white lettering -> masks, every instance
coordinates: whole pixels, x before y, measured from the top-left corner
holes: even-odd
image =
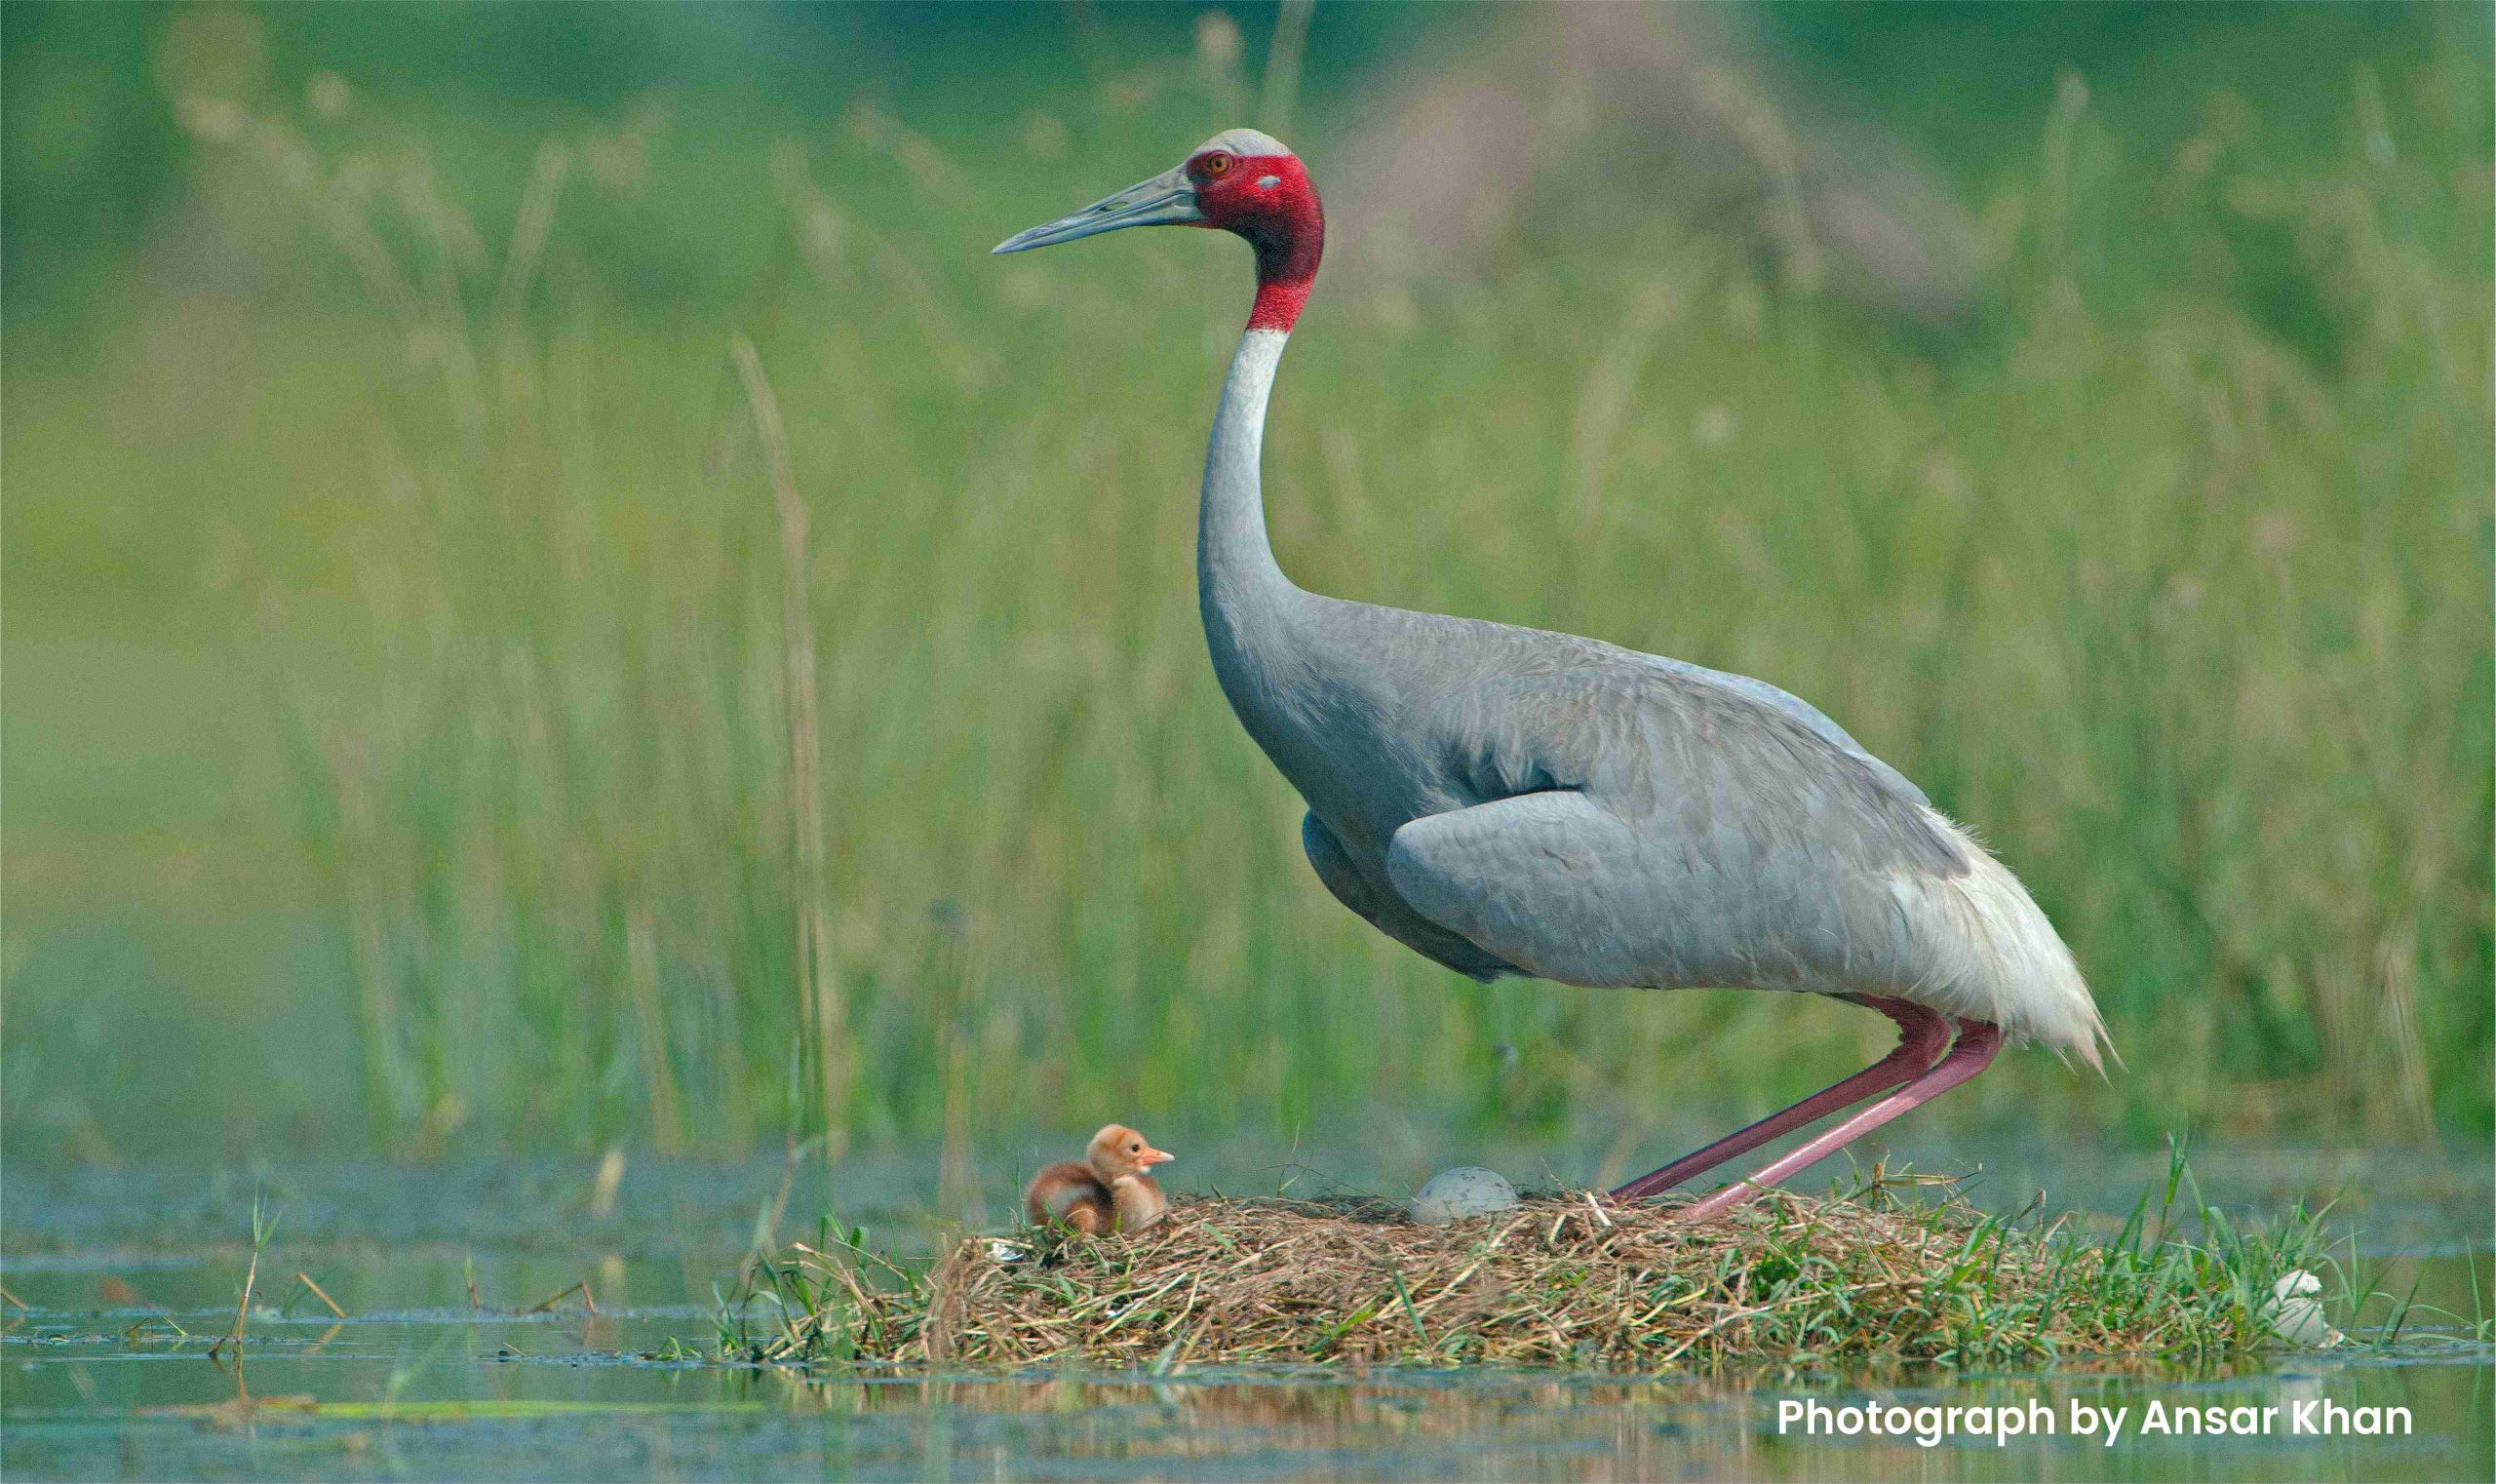
[[[2291,1405],[2290,1431],[2302,1435],[2412,1435],[2415,1421],[2408,1407],[2364,1405],[2354,1408],[2326,1399],[2297,1401]]]
[[[2102,1446],[2113,1447],[2120,1434],[2129,1408],[2115,1406],[2100,1408],[2075,1399],[2070,1406],[2070,1431],[2074,1437],[2089,1436],[2103,1430]]]
[[[1777,1403],[1777,1430],[1781,1435],[1799,1428],[1809,1435],[1911,1439],[1928,1450],[1954,1436],[1990,1437],[1997,1448],[2007,1448],[2014,1437],[2051,1437],[2066,1429],[2052,1407],[2040,1398],[1995,1406],[1907,1406],[1876,1400],[1835,1407],[1809,1397],[1786,1397]],[[2268,1436],[2281,1430],[2281,1406],[2252,1404],[2180,1405],[2150,1398],[2139,1405],[2137,1431],[2142,1436]],[[2289,1400],[2285,1431],[2298,1436],[2345,1436],[2414,1435],[2415,1418],[2408,1406],[2351,1406],[2324,1398]],[[2065,1415],[2069,1436],[2097,1438],[2101,1447],[2114,1447],[2132,1420],[2133,1407],[2072,1401]]]
[[[2022,1434],[2048,1435],[2056,1432],[2053,1413],[2044,1402],[2032,1398],[2023,1409],[2015,1405],[1999,1409],[1996,1437],[1997,1447],[2007,1447],[2011,1436]]]

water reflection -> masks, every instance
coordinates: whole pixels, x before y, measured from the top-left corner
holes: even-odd
[[[82,1336],[34,1360],[12,1335],[3,1468],[9,1477],[645,1477],[1583,1479],[1626,1477],[2221,1479],[2468,1477],[2491,1449],[2487,1352],[2250,1369],[2218,1376],[1897,1377],[1872,1387],[1783,1379],[1596,1381],[1476,1373],[1213,1372],[1155,1381],[1072,1377],[811,1379],[789,1374],[632,1364],[619,1352],[506,1357],[483,1321],[422,1336],[410,1324],[363,1324],[352,1344],[318,1354],[272,1347],[248,1362],[259,1408],[156,1399],[226,1383],[195,1358],[165,1365]],[[2093,1438],[1955,1439],[1930,1449],[1894,1439],[1804,1436],[1778,1427],[1779,1401],[1808,1394],[1837,1405],[1875,1396],[1904,1404],[2001,1405],[2039,1399],[2061,1414],[2075,1397],[2099,1407],[2278,1405],[2312,1392],[2354,1406],[2407,1406],[2419,1423],[2411,1438]]]
[[[2040,1375],[1725,1376],[1598,1380],[1540,1374],[1196,1370],[1173,1376],[817,1376],[720,1367],[677,1358],[709,1347],[712,1287],[733,1273],[770,1171],[626,1190],[616,1221],[594,1223],[551,1176],[298,1174],[280,1237],[265,1256],[239,1374],[203,1357],[230,1322],[245,1253],[199,1216],[249,1196],[189,1191],[164,1172],[77,1187],[85,1203],[44,1203],[47,1186],[11,1178],[0,1274],[15,1301],[0,1347],[0,1474],[10,1478],[605,1477],[1590,1479],[1618,1477],[2212,1479],[2482,1477],[2496,1440],[2490,1415],[2496,1350],[2422,1330],[2391,1353],[2274,1356],[2214,1368],[2075,1367]],[[2093,1436],[1951,1437],[1929,1449],[1894,1437],[1810,1435],[1780,1421],[1780,1402],[1922,1406],[2125,1407],[2132,1421],[2114,1447]],[[2307,1399],[2410,1410],[2410,1437],[2173,1436],[2139,1431],[2145,1406],[2287,1406]],[[2474,1284],[2458,1255],[2408,1265],[2427,1301],[2470,1310]],[[292,1279],[299,1269],[348,1311],[342,1321]],[[2483,1246],[2476,1292],[2493,1289]]]

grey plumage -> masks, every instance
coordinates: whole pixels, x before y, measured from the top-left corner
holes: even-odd
[[[1298,160],[1270,137],[1240,129],[1216,137],[1179,169],[1000,245],[1008,253],[1140,223],[1225,225],[1257,247],[1261,293],[1216,412],[1199,510],[1199,601],[1213,666],[1240,722],[1308,804],[1302,840],[1318,878],[1346,907],[1415,952],[1480,980],[1524,973],[1579,985],[1809,991],[1924,1008],[1889,1010],[1914,1039],[1935,1013],[2035,1038],[2096,1064],[2103,1027],[2068,951],[2019,882],[1908,781],[1811,705],[1768,683],[1578,637],[1339,600],[1302,591],[1276,566],[1266,531],[1259,466],[1266,410],[1286,340],[1324,234],[1313,192],[1295,194]],[[1992,1055],[1986,1030],[1934,1084],[1953,1085]]]
[[[1742,988],[1897,996],[1995,1023],[2094,1060],[2101,1030],[2066,951],[2018,884],[1906,780],[1811,705],[1763,682],[1572,636],[1307,594],[1284,578],[1266,539],[1259,485],[1263,415],[1285,336],[1251,331],[1234,363],[1209,449],[1200,527],[1199,590],[1214,668],[1241,722],[1308,803],[1302,841],[1320,880],[1350,910],[1413,950],[1479,980],[1523,973],[1585,986]]]

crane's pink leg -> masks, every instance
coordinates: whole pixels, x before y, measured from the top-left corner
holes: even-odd
[[[1862,995],[1857,1000],[1891,1017],[1901,1028],[1899,1044],[1880,1062],[1814,1095],[1611,1191],[1612,1200],[1635,1200],[1658,1194],[1686,1180],[1803,1125],[1906,1082],[1930,1069],[1949,1045],[1950,1029],[1944,1017],[1923,1005],[1897,998]]]
[[[1767,1189],[1832,1154],[1852,1141],[1973,1077],[1990,1064],[2000,1047],[2001,1030],[1991,1023],[1961,1020],[1961,1035],[1946,1057],[1902,1088],[1768,1164],[1747,1179],[1718,1191],[1675,1213],[1677,1220],[1703,1221],[1749,1200]]]

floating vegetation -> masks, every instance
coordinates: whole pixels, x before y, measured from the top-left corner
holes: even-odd
[[[860,1233],[797,1247],[752,1269],[745,1292],[720,1314],[722,1352],[760,1362],[1018,1365],[1069,1362],[1164,1372],[1202,1363],[1486,1364],[1641,1372],[1759,1362],[1813,1364],[1880,1360],[1993,1365],[2099,1356],[2207,1358],[2273,1343],[2262,1315],[2282,1274],[2325,1264],[2318,1222],[2299,1209],[2274,1230],[2245,1231],[2198,1203],[2192,1240],[2170,1229],[2181,1164],[2156,1208],[2147,1197],[2116,1235],[2101,1242],[2079,1233],[2073,1217],[1987,1216],[1948,1188],[1937,1204],[1905,1199],[1880,1179],[1849,1198],[1816,1199],[1779,1191],[1707,1225],[1678,1224],[1672,1205],[1612,1205],[1590,1191],[1531,1195],[1513,1210],[1446,1227],[1414,1225],[1400,1207],[1375,1198],[1183,1198],[1160,1227],[1131,1238],[967,1235],[930,1264],[906,1264],[867,1251]]]

